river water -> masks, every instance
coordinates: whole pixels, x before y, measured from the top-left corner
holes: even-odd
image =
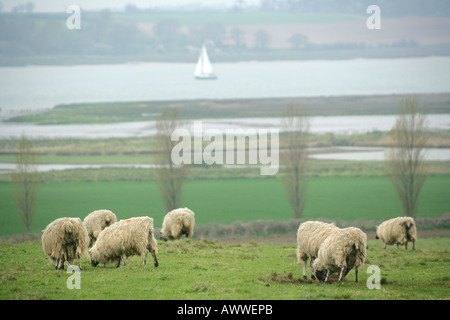
[[[12,123],[0,123],[0,139],[17,138],[24,134],[32,138],[85,138],[89,139],[104,138],[113,138],[142,137],[154,135],[156,131],[155,121],[147,121],[145,122],[127,122],[111,124],[65,125],[43,125]],[[395,123],[396,115],[387,115],[377,116],[368,115],[364,116],[312,116],[310,119],[310,129],[312,133],[323,134],[327,133],[340,134],[347,134],[362,133],[374,131],[389,131]],[[206,119],[200,120],[204,131],[211,129],[215,129],[219,130],[225,134],[226,130],[235,129],[253,129],[257,130],[261,128],[270,129],[282,129],[280,118],[235,118],[231,119]],[[450,114],[428,114],[429,128],[432,130],[450,130]],[[188,128],[193,129],[193,121]]]
[[[43,66],[0,67],[0,108],[2,112],[18,110],[36,110],[50,108],[62,103],[127,101],[172,100],[208,98],[211,99],[282,97],[304,97],[350,95],[433,93],[450,92],[450,57],[422,57],[418,58],[384,59],[322,60],[255,62],[213,63],[213,67],[219,78],[214,81],[200,81],[193,79],[194,63],[136,63],[109,65]]]

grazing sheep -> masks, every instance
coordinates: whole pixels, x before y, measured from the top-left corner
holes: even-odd
[[[385,221],[379,225],[376,229],[376,239],[381,239],[385,245],[383,246],[385,250],[387,245],[397,244],[397,248],[399,248],[399,245],[405,245],[405,250],[407,250],[408,241],[412,241],[413,245],[413,250],[415,250],[415,242],[417,238],[417,232],[415,224],[414,219],[410,217],[398,217]]]
[[[74,259],[78,259],[78,266],[81,270],[80,257],[88,257],[88,252],[89,236],[80,218],[69,218],[65,217],[57,219],[49,224],[43,231],[42,240],[42,246],[45,253],[48,257],[55,265],[56,270],[64,269],[64,265],[65,261],[71,264]]]
[[[163,221],[162,228],[160,234],[160,239],[165,241],[169,240],[178,239],[184,234],[187,238],[193,236],[194,232],[194,228],[195,222],[194,212],[187,208],[180,208],[171,211],[167,213]]]
[[[83,223],[88,233],[90,240],[89,247],[92,247],[96,240],[100,232],[107,227],[117,222],[117,218],[115,214],[111,211],[102,209],[103,210],[97,210],[90,213],[83,221]]]
[[[340,270],[338,281],[341,281],[342,277],[345,277],[350,270],[355,266],[355,282],[358,282],[358,268],[364,264],[366,256],[366,247],[367,235],[358,228],[352,227],[342,229],[338,229],[328,236],[322,243],[318,252],[318,256],[314,263],[315,276],[322,282],[326,282],[331,274]]]
[[[118,268],[124,254],[126,256],[140,255],[142,258],[142,262],[145,266],[148,251],[150,251],[153,257],[155,268],[159,265],[156,256],[157,250],[157,243],[154,235],[153,218],[145,217],[135,217],[126,220],[122,220],[104,229],[99,235],[94,245],[89,251],[91,254],[91,265],[95,267],[100,263],[115,263]]]
[[[335,225],[323,222],[317,221],[309,221],[301,224],[300,225],[297,232],[297,260],[298,262],[302,261],[303,271],[303,279],[306,280],[307,279],[306,272],[306,263],[309,257],[311,258],[310,262],[311,270],[311,278],[315,281],[314,270],[313,265],[314,261],[317,257],[320,246],[325,239],[331,234],[338,229]]]

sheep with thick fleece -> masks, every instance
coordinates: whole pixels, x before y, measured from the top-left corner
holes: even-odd
[[[153,257],[155,268],[159,265],[156,256],[157,250],[157,243],[154,235],[153,218],[147,217],[135,217],[128,219],[119,221],[104,229],[99,235],[94,245],[89,251],[91,254],[91,265],[95,267],[99,263],[115,263],[118,268],[123,256],[141,255],[142,259],[142,264],[146,264],[147,253],[150,251]]]
[[[327,281],[332,273],[339,271],[339,276],[338,281],[345,277],[350,270],[355,266],[355,282],[358,282],[358,269],[365,263],[366,253],[367,235],[358,228],[352,227],[342,229],[339,229],[335,231],[326,238],[321,245],[318,252],[318,256],[313,265],[314,267],[315,275],[320,281],[325,282]]]
[[[318,221],[310,221],[300,224],[297,233],[297,260],[298,262],[302,261],[303,273],[303,279],[307,280],[306,271],[306,262],[310,256],[311,277],[314,281],[315,278],[313,265],[314,261],[317,257],[320,246],[325,239],[331,234],[338,229],[334,224],[327,223]]]
[[[117,222],[117,217],[112,211],[103,209],[101,210],[97,210],[90,213],[83,221],[84,226],[85,226],[89,236],[90,240],[89,247],[92,247],[96,240],[100,232],[107,227]]]
[[[160,238],[165,241],[168,240],[178,239],[184,234],[187,238],[193,236],[194,232],[194,228],[195,222],[194,212],[187,208],[180,208],[168,212],[164,218],[162,228],[160,234]]]
[[[405,250],[407,250],[408,241],[412,241],[413,245],[413,250],[415,250],[415,242],[417,238],[417,231],[414,219],[410,217],[398,217],[382,222],[376,229],[376,239],[381,239],[385,245],[383,246],[385,250],[387,245],[397,244],[397,249],[401,245],[405,245]]]
[[[71,218],[65,217],[63,218],[59,218],[52,222],[43,230],[42,241],[42,246],[44,251],[47,256],[55,265],[56,270],[64,269],[64,264],[66,261],[72,265],[73,260],[78,259],[78,266],[81,270],[80,257],[88,257],[88,251],[89,237],[87,231],[80,218]]]

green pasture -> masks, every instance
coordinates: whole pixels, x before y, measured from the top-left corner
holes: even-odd
[[[91,267],[89,258],[82,259],[80,277],[80,289],[68,289],[67,282],[74,284],[72,274],[62,271],[55,271],[53,264],[44,256],[39,239],[18,244],[0,242],[0,299],[141,299],[164,300],[217,299],[221,300],[236,299],[252,300],[277,299],[283,300],[310,299],[376,299],[393,300],[448,299],[450,280],[448,273],[450,237],[419,238],[416,251],[393,248],[382,249],[382,244],[373,240],[368,241],[366,264],[360,268],[358,284],[354,282],[354,270],[350,271],[344,282],[324,284],[310,280],[308,267],[308,281],[301,280],[301,265],[296,263],[296,243],[276,244],[265,244],[254,242],[239,244],[224,244],[201,240],[197,241],[184,239],[166,243],[158,241],[159,267],[154,268],[150,254],[144,267],[141,263],[141,258],[136,256],[126,259],[127,265],[116,269],[114,265]],[[368,289],[367,281],[373,274],[366,271],[371,264],[380,267],[380,289]]]
[[[140,181],[118,180],[113,177],[111,181],[73,182],[53,182],[40,185],[37,198],[36,212],[32,226],[32,232],[39,232],[49,223],[57,218],[66,216],[83,218],[93,210],[105,208],[114,211],[119,219],[145,215],[155,218],[155,227],[160,228],[165,214],[159,191],[154,181]],[[230,224],[236,221],[246,222],[258,220],[288,220],[293,218],[281,180],[277,178],[251,178],[243,179],[218,177],[217,179],[197,179],[187,181],[185,185],[183,206],[191,208],[196,214],[196,221],[198,225],[211,223]],[[310,178],[306,205],[303,218],[307,220],[320,218],[346,222],[363,221],[379,221],[403,214],[400,202],[391,183],[383,176],[327,176]],[[419,217],[438,217],[450,210],[450,180],[448,175],[429,175],[420,196]],[[12,194],[12,183],[2,182],[0,186],[0,237],[23,233],[23,226],[18,214]],[[91,170],[90,175],[95,174],[96,170]],[[80,174],[85,171],[79,170]]]
[[[269,11],[263,12],[259,11],[247,12],[243,11],[239,12],[214,11],[202,12],[164,11],[146,12],[138,12],[134,13],[130,12],[115,12],[111,14],[114,21],[118,21],[138,23],[147,23],[154,24],[167,19],[175,20],[184,26],[195,27],[199,27],[210,24],[219,24],[227,27],[231,26],[260,25],[283,24],[325,23],[336,22],[353,21],[360,20],[365,21],[365,16],[361,15],[326,13],[306,13],[292,12],[288,13]],[[34,13],[33,16],[21,15],[22,19],[32,20],[38,24],[43,24],[48,21],[61,21],[65,22],[67,15],[58,13]],[[83,12],[83,22],[88,25],[98,20],[99,12]],[[5,16],[6,21],[13,17]]]

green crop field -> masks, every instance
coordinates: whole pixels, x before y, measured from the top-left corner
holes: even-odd
[[[39,232],[54,219],[65,216],[84,218],[91,211],[103,208],[112,210],[121,219],[136,216],[146,215],[155,218],[155,227],[160,227],[165,213],[159,191],[154,181],[113,181],[94,182],[59,182],[42,184],[38,191],[36,212],[32,227],[32,232]],[[196,223],[199,225],[211,223],[230,224],[236,221],[245,222],[259,220],[288,220],[293,218],[281,180],[277,178],[264,178],[234,179],[219,178],[215,179],[197,179],[188,181],[185,186],[183,206],[187,206],[196,212]],[[309,220],[322,218],[350,222],[357,220],[370,221],[379,221],[403,214],[400,202],[391,183],[384,176],[331,176],[310,179],[307,200],[303,219]],[[450,205],[450,180],[448,175],[430,175],[424,185],[420,199],[419,217],[437,217],[447,212]],[[15,235],[23,232],[23,225],[17,213],[12,193],[12,184],[3,181],[0,185],[0,236]]]
[[[158,253],[159,267],[154,268],[151,257],[143,267],[140,257],[129,257],[126,265],[117,269],[112,265],[91,267],[89,258],[82,259],[81,270],[79,274],[79,289],[69,289],[66,283],[77,284],[67,271],[55,271],[52,263],[45,256],[38,240],[18,244],[0,243],[0,299],[169,299],[173,300],[204,299],[261,299],[406,299],[448,299],[450,280],[448,273],[450,238],[446,237],[418,239],[416,251],[397,249],[393,247],[383,250],[380,242],[369,240],[366,263],[359,271],[359,283],[354,283],[354,270],[350,271],[344,282],[327,284],[301,280],[301,265],[296,263],[296,243],[278,244],[265,244],[253,242],[242,244],[222,244],[204,240],[196,241],[184,239],[166,243],[158,242]],[[366,271],[371,264],[380,267],[380,289],[368,289],[367,280],[372,284],[372,274]]]

